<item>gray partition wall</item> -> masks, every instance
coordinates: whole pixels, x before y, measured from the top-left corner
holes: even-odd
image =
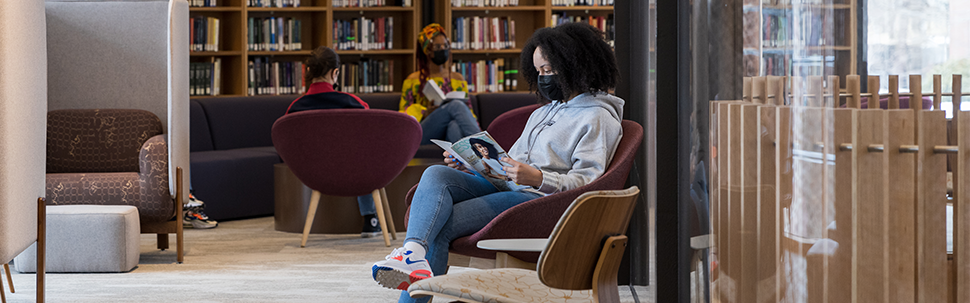
[[[86,108],[131,108],[151,111],[160,118],[166,131],[169,150],[171,191],[175,192],[175,167],[183,167],[183,199],[187,199],[189,179],[188,66],[188,3],[183,0],[101,0],[47,0],[46,4],[48,83],[48,106],[50,110]]]
[[[44,4],[43,0],[18,0],[14,1],[0,1],[0,263],[7,263],[37,240],[37,198],[45,196],[47,68]]]

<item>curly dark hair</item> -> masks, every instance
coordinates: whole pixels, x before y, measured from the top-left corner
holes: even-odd
[[[331,48],[324,46],[319,46],[311,52],[310,56],[305,59],[304,63],[307,69],[308,69],[304,76],[304,80],[305,86],[309,86],[312,82],[312,79],[324,76],[327,73],[335,69],[340,67],[340,59],[338,54]]]
[[[474,153],[480,158],[482,158],[482,156],[478,149],[474,147],[475,144],[479,144],[483,146],[488,150],[488,154],[490,159],[498,159],[499,155],[497,149],[491,144],[484,140],[477,138],[470,138],[469,143],[471,146]]]
[[[558,76],[558,81],[566,97],[574,94],[606,92],[615,87],[618,80],[619,71],[613,50],[605,40],[605,34],[596,28],[585,23],[574,22],[560,25],[553,28],[543,28],[535,31],[526,44],[521,53],[521,70],[530,88],[538,95],[537,86],[538,71],[534,68],[533,55],[537,48],[541,48],[544,56]]]

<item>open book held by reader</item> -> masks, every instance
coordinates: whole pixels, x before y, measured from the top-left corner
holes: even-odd
[[[499,160],[508,156],[505,152],[486,131],[483,131],[458,140],[454,143],[450,143],[446,141],[432,139],[431,141],[442,148],[447,151],[457,159],[467,168],[475,174],[485,178],[500,190],[511,190],[507,181],[509,180],[503,167],[511,165]]]
[[[455,99],[467,99],[467,94],[463,91],[453,91],[445,94],[434,80],[429,79],[426,86],[424,86],[423,93],[432,103],[436,107]]]

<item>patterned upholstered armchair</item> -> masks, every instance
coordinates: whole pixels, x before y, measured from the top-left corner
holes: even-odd
[[[159,233],[159,249],[168,248],[168,233],[173,232],[181,240],[181,227],[176,230],[157,231],[145,226],[181,226],[179,220],[170,221],[181,209],[180,204],[174,201],[169,186],[168,150],[159,118],[151,112],[134,109],[67,109],[50,111],[47,120],[47,163],[46,192],[48,205],[86,204],[101,205],[130,205],[138,208],[143,233]],[[181,263],[181,241],[179,241],[178,256]]]

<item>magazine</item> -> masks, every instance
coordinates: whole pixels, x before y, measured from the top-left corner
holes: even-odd
[[[476,174],[487,179],[500,190],[510,190],[508,183],[509,178],[506,175],[504,167],[510,165],[500,160],[508,156],[501,146],[489,135],[487,131],[483,131],[458,140],[454,143],[450,143],[446,141],[432,139],[431,141],[442,148],[447,151],[457,159],[467,168]]]
[[[453,91],[445,94],[434,80],[429,79],[423,90],[423,94],[430,100],[431,100],[433,105],[437,107],[452,100],[461,99],[468,99],[467,94],[463,91]]]

